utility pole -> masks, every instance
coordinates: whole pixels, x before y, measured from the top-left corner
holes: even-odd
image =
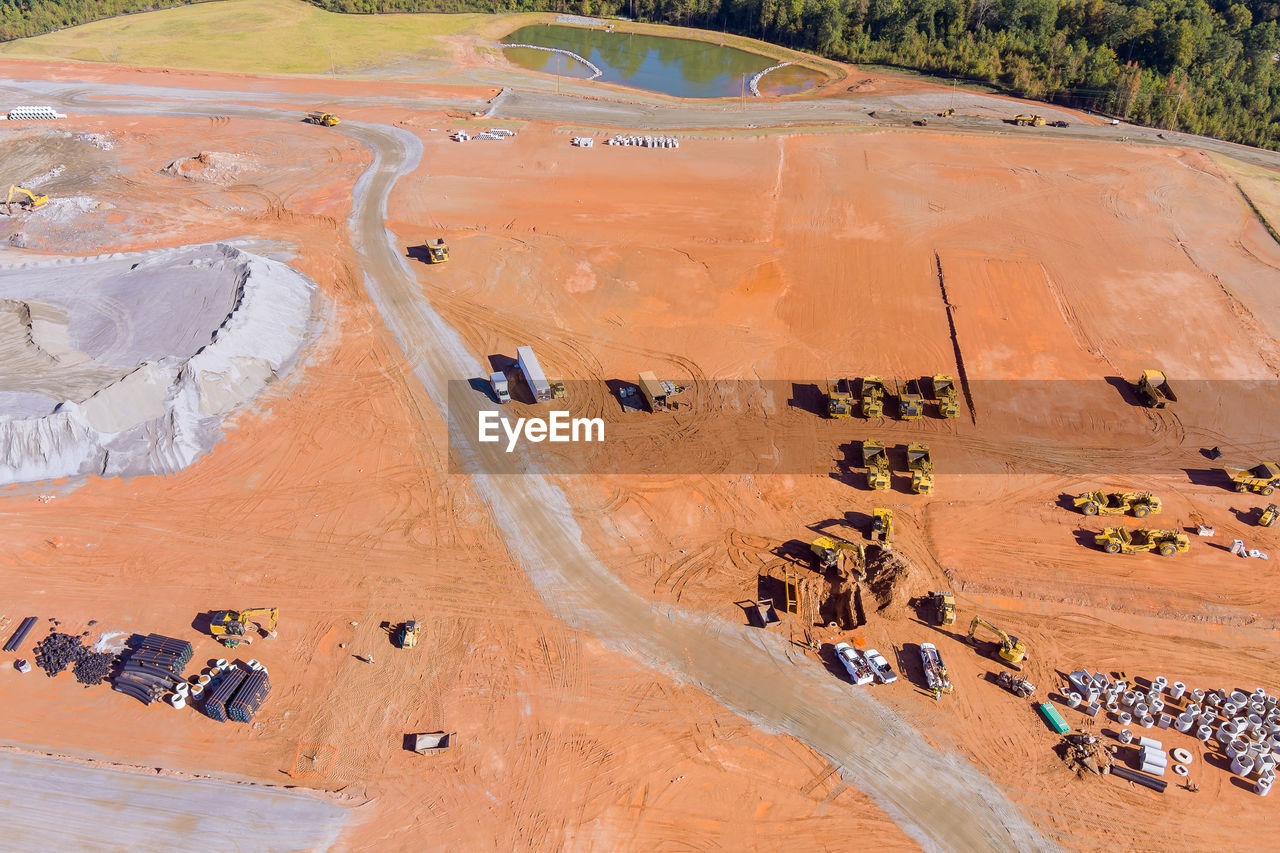
[[[336,78],[336,70],[332,48],[331,44],[327,46],[331,62],[331,77]]]

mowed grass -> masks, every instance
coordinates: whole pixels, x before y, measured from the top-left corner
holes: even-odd
[[[0,44],[0,57],[45,60],[68,60],[142,66],[253,73],[319,74],[393,64],[398,61],[439,57],[446,53],[440,37],[474,33],[494,27],[496,16],[466,14],[345,15],[326,12],[299,0],[219,0],[198,5],[150,12],[90,23],[55,33]]]

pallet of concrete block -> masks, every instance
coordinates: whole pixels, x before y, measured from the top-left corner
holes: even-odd
[[[5,117],[10,120],[52,120],[67,118],[66,114],[58,113],[50,106],[25,106],[11,108]]]
[[[233,666],[222,673],[207,696],[204,705],[204,710],[209,717],[220,722],[227,722],[227,704],[234,696],[246,678],[246,672],[237,666]]]
[[[516,136],[516,132],[512,130],[501,128],[490,128],[486,131],[491,137],[502,138],[512,137]]]
[[[606,144],[613,145],[630,146],[652,148],[679,148],[679,139],[672,137],[630,136],[619,134],[610,139],[606,140]]]
[[[271,685],[265,669],[248,673],[231,701],[226,704],[226,714],[230,720],[247,723],[251,721],[271,690]]]

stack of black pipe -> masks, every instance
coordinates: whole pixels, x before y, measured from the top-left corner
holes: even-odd
[[[164,694],[174,689],[192,655],[192,649],[190,643],[156,634],[151,634],[140,639],[124,660],[123,666],[113,681],[113,689],[130,695],[147,705],[162,698]]]
[[[204,709],[207,715],[216,721],[227,721],[227,704],[232,698],[245,680],[245,672],[238,667],[224,671],[205,700]]]
[[[235,694],[234,699],[226,705],[227,716],[232,720],[246,723],[251,721],[257,709],[262,705],[270,691],[271,687],[270,681],[265,672],[252,672],[246,678]]]
[[[37,617],[32,616],[25,618],[19,627],[4,646],[3,651],[7,652],[16,651],[22,643],[37,621]]]

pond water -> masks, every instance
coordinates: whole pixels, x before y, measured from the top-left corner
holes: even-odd
[[[506,44],[525,44],[568,50],[586,59],[602,71],[599,80],[686,98],[710,98],[742,95],[744,88],[750,97],[749,82],[756,73],[777,64],[777,60],[742,50],[694,40],[633,34],[558,25],[536,25],[518,29],[503,40]],[[504,51],[509,61],[530,70],[586,79],[594,73],[588,66],[562,54],[528,48],[508,47]],[[763,95],[789,94],[811,88],[823,80],[823,74],[789,65],[766,74],[758,86]]]

